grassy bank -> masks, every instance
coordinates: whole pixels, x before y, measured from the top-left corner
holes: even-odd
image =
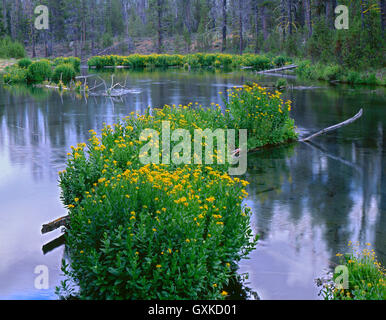
[[[348,271],[348,288],[344,289],[337,288],[336,285],[327,285],[323,293],[324,298],[327,300],[386,300],[386,275],[385,270],[376,259],[374,250],[367,248],[360,251],[358,248],[359,244],[353,244],[350,240],[349,246],[353,248],[350,253],[344,254],[337,254],[340,260],[340,264],[346,267]],[[368,242],[366,246],[371,246]],[[334,275],[334,279],[338,276]]]
[[[191,104],[179,107],[169,106],[139,115],[132,114],[113,126],[105,126],[99,138],[93,130],[88,144],[79,144],[69,153],[66,170],[60,173],[60,184],[62,191],[62,199],[69,211],[71,225],[66,236],[66,244],[69,251],[70,265],[62,267],[64,271],[79,287],[78,297],[96,299],[224,299],[228,293],[224,290],[238,261],[252,250],[256,243],[250,228],[250,209],[241,204],[247,193],[245,187],[249,183],[227,174],[230,163],[216,163],[222,151],[215,138],[213,149],[214,164],[194,164],[194,155],[190,157],[191,164],[176,161],[186,155],[178,147],[179,141],[171,141],[170,149],[174,160],[171,165],[155,164],[143,165],[140,161],[142,147],[148,142],[139,138],[144,129],[153,129],[160,134],[161,141],[165,121],[169,121],[171,129],[185,129],[192,133],[189,141],[193,145],[193,131],[198,128],[209,129],[245,128],[250,130],[248,145],[252,147],[274,141],[278,144],[296,136],[292,120],[289,118],[290,102],[282,102],[279,93],[269,93],[257,85],[251,87],[235,88],[229,92],[225,113],[217,105],[207,109]],[[200,145],[205,146],[209,140],[201,140]],[[158,147],[155,140],[153,146]]]
[[[158,67],[177,67],[196,68],[207,67],[224,68],[249,67],[258,70],[264,70],[284,65],[286,63],[290,63],[292,60],[284,56],[261,55],[249,54],[241,55],[221,54],[194,53],[196,54],[181,55],[177,54],[173,55],[165,54],[157,54],[143,55],[135,54],[127,56],[108,55],[102,56],[94,56],[88,60],[88,67],[100,69],[106,67],[122,67],[135,68]]]
[[[4,59],[0,58],[0,74],[4,72],[7,67],[11,66],[17,62],[17,60],[12,58],[8,59]]]
[[[296,70],[296,74],[303,79],[318,80],[351,84],[358,85],[379,85],[386,86],[386,79],[384,76],[384,71],[380,70],[358,71],[350,69],[344,68],[342,66],[334,64],[313,63],[309,60],[301,60],[294,62],[299,66]]]

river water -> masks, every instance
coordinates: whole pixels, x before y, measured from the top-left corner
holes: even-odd
[[[246,178],[249,182],[247,204],[253,209],[252,228],[261,236],[256,249],[248,259],[240,262],[240,273],[248,273],[247,286],[258,293],[261,299],[320,299],[314,280],[337,266],[336,252],[348,252],[347,244],[349,240],[362,244],[371,243],[381,263],[386,265],[386,111],[385,88],[330,86],[324,83],[306,83],[289,77],[290,89],[285,90],[284,97],[295,102],[292,113],[302,137],[351,117],[363,107],[364,115],[357,122],[324,136],[317,137],[310,143],[298,143],[259,151],[249,155]],[[84,97],[69,93],[60,94],[51,90],[21,87],[0,87],[0,299],[56,299],[55,290],[61,279],[60,267],[64,245],[44,253],[43,246],[61,235],[60,229],[44,235],[40,233],[42,224],[67,214],[60,201],[60,191],[58,187],[58,171],[64,169],[66,156],[70,146],[88,140],[90,128],[100,131],[104,123],[111,124],[132,111],[143,112],[146,107],[197,102],[205,106],[222,102],[218,92],[249,81],[256,81],[261,84],[273,84],[277,78],[273,76],[258,76],[251,72],[187,72],[178,70],[147,72],[133,72],[121,71],[115,74],[115,81],[125,81],[131,92],[121,100],[104,97]],[[42,265],[48,272],[48,289],[38,288]],[[112,76],[107,73],[100,75],[109,81]]]

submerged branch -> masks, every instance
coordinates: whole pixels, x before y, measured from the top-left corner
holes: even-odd
[[[361,110],[353,117],[347,120],[337,124],[321,130],[318,132],[314,134],[303,139],[301,139],[298,141],[304,142],[323,134],[328,133],[326,132],[332,131],[347,125],[355,121],[361,117],[363,113],[363,109],[359,109]]]

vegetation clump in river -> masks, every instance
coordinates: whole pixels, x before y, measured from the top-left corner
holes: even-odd
[[[322,292],[323,296],[326,300],[386,300],[386,271],[376,259],[374,250],[366,248],[360,251],[358,247],[359,243],[354,245],[350,240],[349,246],[354,248],[351,253],[343,254],[338,253],[337,255],[340,260],[340,264],[346,267],[347,273],[348,287],[344,288],[338,288],[336,284],[327,284]],[[339,276],[343,276],[340,274],[334,274],[334,281]],[[371,246],[368,242],[366,245]]]
[[[182,128],[191,132],[195,129],[238,128],[249,128],[248,148],[270,143],[278,143],[296,137],[292,120],[289,118],[290,102],[283,103],[278,92],[270,93],[256,84],[251,87],[235,88],[230,91],[225,112],[218,106],[206,109],[192,103],[187,106],[166,106],[162,109],[149,110],[143,115],[131,115],[113,126],[105,126],[99,138],[93,130],[88,144],[77,144],[68,155],[67,168],[59,174],[63,201],[69,210],[70,226],[65,237],[70,259],[70,266],[62,269],[80,288],[79,294],[80,298],[107,299],[127,298],[134,299],[224,299],[228,294],[224,289],[234,270],[233,266],[253,249],[257,240],[252,234],[249,223],[251,211],[241,203],[248,193],[245,188],[249,182],[230,177],[226,171],[230,164],[177,164],[142,164],[139,160],[139,153],[145,142],[140,139],[140,132],[149,128],[161,132],[165,121],[169,121],[172,130]],[[213,158],[218,160],[220,149],[215,138]],[[174,150],[179,141],[171,141],[170,150]]]
[[[46,81],[48,82],[52,81],[57,84],[68,84],[75,79],[76,74],[80,72],[80,59],[73,57],[60,57],[52,60],[46,59],[42,59],[33,61],[27,58],[23,58],[16,64],[6,67],[2,76],[3,82],[7,84],[23,83],[34,84],[40,84]]]

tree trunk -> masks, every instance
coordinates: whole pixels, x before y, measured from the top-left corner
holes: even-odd
[[[255,38],[256,36],[255,43],[255,53],[256,55],[259,51],[259,26],[258,22],[259,18],[259,12],[258,1],[255,1],[254,15],[255,29]]]
[[[361,12],[361,16],[362,30],[366,29],[365,28],[365,19],[364,15],[365,7],[365,1],[363,0],[361,0],[360,8]]]
[[[267,24],[266,9],[265,5],[263,3],[263,6],[261,8],[261,18],[262,22],[263,36],[264,40],[267,40],[268,36]]]
[[[304,4],[305,17],[305,21],[308,31],[308,37],[309,39],[312,35],[312,28],[311,11],[311,5],[310,0],[304,0],[303,4]]]
[[[222,50],[220,51],[224,52],[226,50],[227,42],[227,0],[223,0],[222,3],[222,14],[223,18],[222,35]]]
[[[292,0],[287,0],[287,7],[288,23],[288,27],[289,35],[292,35],[293,31],[293,24],[292,9],[293,5],[292,4]]]
[[[157,0],[157,20],[158,18],[157,26],[158,38],[157,53],[161,53],[162,49],[163,34],[162,33],[162,10],[163,0]]]
[[[243,1],[245,0],[239,0],[239,42],[240,40],[239,45],[240,55],[242,55],[243,51],[243,11],[242,9],[243,5]]]
[[[131,40],[129,34],[128,8],[128,4],[129,5],[127,0],[121,0],[122,10],[123,13],[124,27],[125,40],[127,45],[127,51],[129,55],[131,52]]]
[[[380,0],[380,4],[378,5],[380,5],[381,13],[381,25],[382,33],[384,33],[385,26],[386,22],[386,1],[384,0]]]
[[[6,0],[3,0],[2,3],[2,14],[3,24],[3,28],[6,35],[8,32],[7,14],[7,7]]]
[[[19,26],[19,18],[20,4],[20,0],[13,0],[12,3],[10,18],[11,18],[11,37],[14,39],[16,39]]]
[[[333,25],[332,20],[332,10],[333,12],[332,6],[332,2],[331,0],[327,0],[325,1],[325,5],[326,15],[325,13],[326,19],[326,26],[330,28],[332,28]]]
[[[281,0],[281,26],[283,34],[283,40],[287,39],[286,38],[286,30],[287,26],[286,13],[286,0]]]

